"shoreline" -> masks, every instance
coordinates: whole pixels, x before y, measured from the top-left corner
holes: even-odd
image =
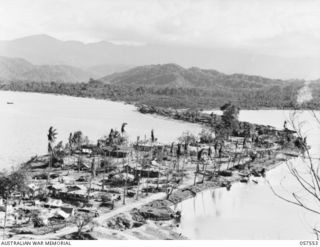
[[[99,238],[114,238],[117,233],[123,237],[124,231],[131,231],[132,235],[140,229],[146,228],[152,232],[158,227],[164,228],[162,238],[179,239],[184,237],[177,234],[167,225],[167,221],[179,217],[178,212],[174,212],[170,207],[195,196],[203,190],[225,187],[229,189],[236,182],[248,183],[251,176],[258,177],[264,176],[265,172],[279,165],[286,160],[300,152],[297,144],[301,142],[294,132],[286,129],[277,131],[274,127],[237,121],[237,135],[231,134],[229,138],[224,137],[223,142],[216,145],[216,141],[203,142],[197,139],[186,148],[184,139],[177,144],[161,144],[151,140],[138,142],[134,145],[130,145],[120,142],[122,135],[115,142],[109,137],[97,140],[97,144],[74,144],[69,140],[69,146],[60,147],[58,155],[54,162],[54,168],[50,167],[50,155],[40,156],[26,163],[30,169],[30,178],[35,187],[44,186],[46,180],[50,182],[49,186],[45,186],[48,200],[42,202],[34,208],[47,214],[51,214],[51,206],[47,211],[46,206],[50,200],[61,201],[58,207],[71,207],[78,212],[94,213],[93,221],[86,227],[87,235],[92,234],[93,239],[96,233]],[[77,228],[64,218],[65,226],[52,232],[50,228],[44,226],[40,229],[24,225],[13,233],[14,238],[56,239],[72,237]],[[219,115],[209,114],[192,115],[186,114],[178,115],[177,111],[165,110],[164,114],[159,117],[178,116],[175,120],[190,122],[190,115],[192,123],[205,125],[219,122]],[[111,207],[101,206],[116,194],[120,199]],[[26,200],[32,204],[38,197],[33,196]],[[103,228],[106,234],[112,232],[113,236],[102,236]],[[127,185],[128,174],[132,177],[131,184]],[[245,134],[247,130],[253,131],[249,138]],[[56,209],[53,213],[65,218]],[[118,152],[111,153],[118,149],[122,156],[118,156]],[[49,175],[54,175],[53,179],[48,179]],[[150,168],[154,175],[150,176]],[[21,208],[27,208],[24,203]],[[173,188],[169,194],[169,187]],[[100,173],[96,173],[96,167]],[[140,188],[140,176],[142,184]]]
[[[20,90],[13,90],[0,88],[0,91],[9,92],[30,93],[45,95],[66,96],[70,97],[79,98],[90,99],[108,101],[113,102],[117,102],[134,106],[138,109],[139,106],[144,105],[141,103],[135,102],[127,100],[120,100],[109,98],[98,97],[81,95],[65,94],[58,93],[52,92],[40,92],[36,91]],[[302,108],[295,109],[294,107],[258,107],[254,108],[241,108],[241,110],[255,111],[260,110],[297,110],[312,111],[312,110],[316,111],[320,111],[320,109]],[[186,109],[195,110],[197,109],[203,111],[212,111],[221,110],[218,108],[209,108],[198,107],[194,108],[173,108],[171,109],[177,110]],[[162,106],[151,106],[154,107],[164,107]],[[172,107],[168,107],[166,108],[170,108]]]
[[[232,185],[236,183],[245,183],[252,182],[249,177],[256,177],[258,176],[249,175],[247,182],[241,181],[243,177],[239,175],[239,170],[235,169],[233,175],[229,177],[224,177],[221,179],[220,177],[218,181],[206,181],[203,183],[199,182],[195,185],[191,184],[183,186],[175,191],[167,200],[163,194],[162,199],[156,199],[148,203],[142,205],[129,211],[119,213],[111,217],[110,216],[106,217],[105,221],[109,221],[122,219],[122,218],[126,219],[128,217],[127,214],[134,210],[138,210],[145,206],[157,204],[166,205],[164,206],[170,208],[184,201],[195,197],[201,193],[207,190],[214,190],[220,188],[226,187],[228,191]],[[111,231],[114,233],[121,232],[121,235],[127,236],[128,238],[132,237],[132,232],[143,232],[146,228],[151,227],[157,229],[162,232],[166,232],[163,235],[164,238],[156,238],[159,240],[171,239],[172,240],[187,240],[188,238],[183,235],[178,233],[176,226],[175,220],[163,221],[159,220],[147,220],[142,226],[125,229],[116,230],[113,228],[105,228],[106,231]],[[293,157],[288,156],[286,160],[280,159],[281,160],[274,159],[270,160],[266,160],[262,164],[259,160],[254,166],[254,170],[263,168],[266,169],[266,173],[273,169],[282,165]],[[264,175],[259,174],[259,177],[263,177]],[[104,223],[105,226],[108,223]],[[228,188],[229,184],[231,186]],[[93,225],[96,227],[96,224]]]
[[[226,187],[226,189],[236,183],[242,182],[246,183],[250,181],[250,177],[263,176],[261,169],[264,168],[267,172],[281,165],[292,157],[284,154],[284,151],[280,151],[272,158],[259,159],[255,162],[251,164],[251,170],[245,170],[233,167],[228,170],[232,170],[232,175],[215,177],[208,179],[204,179],[204,183],[199,182],[200,174],[197,182],[195,186],[191,171],[182,184],[171,194],[167,201],[165,192],[156,193],[128,204],[124,206],[117,207],[115,210],[102,214],[93,220],[92,224],[85,227],[86,231],[93,236],[100,236],[101,239],[146,239],[143,233],[146,231],[157,232],[157,229],[162,232],[161,238],[152,235],[156,239],[172,239],[179,240],[187,238],[176,231],[175,223],[171,220],[167,221],[155,221],[147,218],[137,227],[133,227],[135,222],[132,218],[132,214],[151,204],[169,208],[181,202],[194,197],[205,190]],[[22,239],[26,238],[37,239],[65,239],[65,236],[76,231],[76,227],[72,226],[67,226],[53,233],[38,235],[21,234],[15,235],[13,239]],[[131,227],[121,230],[122,220],[131,222]],[[108,224],[113,221],[117,222],[112,228]],[[244,177],[249,179],[246,181],[241,181]],[[138,233],[143,234],[137,238]],[[120,220],[120,229],[118,226]]]

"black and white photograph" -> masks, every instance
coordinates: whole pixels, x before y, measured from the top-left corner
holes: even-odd
[[[297,246],[318,245],[320,236],[320,1],[316,0],[0,0],[0,245],[85,245],[106,246],[108,240],[177,240],[164,243],[191,243],[195,240],[211,240],[205,245],[222,244],[231,240],[246,240],[247,244],[269,240],[294,240],[288,242],[276,241],[274,245]],[[142,247],[139,242],[127,243]]]

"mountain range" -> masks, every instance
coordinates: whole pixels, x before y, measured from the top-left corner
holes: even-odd
[[[231,48],[227,49],[221,48],[213,48],[186,46],[179,46],[171,44],[120,45],[105,41],[90,43],[85,43],[77,41],[62,41],[47,35],[34,35],[12,40],[0,41],[0,56],[24,59],[35,65],[65,65],[79,68],[94,74],[96,78],[102,77],[113,72],[122,71],[130,67],[139,66],[150,64],[158,64],[175,63],[185,67],[193,67],[195,66],[207,69],[215,69],[224,73],[231,74],[235,73],[254,74],[270,78],[292,79],[299,78],[308,78],[315,79],[320,77],[319,63],[319,59],[308,57],[302,57],[298,59],[278,56],[269,56],[248,50],[237,48]]]
[[[103,66],[96,66],[86,69],[82,69],[77,67],[66,65],[35,65],[21,58],[16,58],[0,57],[0,80],[5,81],[48,82],[54,81],[59,82],[75,83],[80,82],[87,82],[92,78],[98,78],[95,80],[108,84],[123,86],[138,87],[155,87],[178,88],[189,88],[220,89],[229,90],[251,88],[260,88],[284,85],[290,81],[275,79],[271,79],[259,76],[255,76],[242,74],[233,74],[229,75],[215,70],[201,69],[196,67],[186,68],[176,64],[163,64],[139,66],[130,69],[126,66],[111,66],[107,67]]]
[[[20,81],[39,81],[48,82],[53,81],[63,82],[65,81],[74,82],[89,81],[87,80],[94,75],[88,71],[83,70],[78,68],[66,65],[34,65],[24,59],[18,58],[14,58],[0,57],[0,79],[6,81],[11,81],[15,80]]]
[[[80,68],[68,65],[35,65],[24,59],[18,58],[0,57],[0,80],[5,81],[24,81],[47,82],[55,81],[58,82],[68,82],[72,83],[81,82],[88,82],[90,78],[98,78],[105,75],[119,71],[125,70],[129,68],[129,66],[121,65],[117,66],[107,65],[95,66],[85,69]]]

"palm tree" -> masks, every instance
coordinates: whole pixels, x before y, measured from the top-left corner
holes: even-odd
[[[183,181],[184,175],[184,168],[186,161],[187,163],[188,155],[188,144],[189,143],[185,142],[184,147],[184,155],[182,165],[182,174],[181,181]]]
[[[100,152],[103,152],[104,157],[103,162],[103,172],[102,187],[101,189],[103,192],[104,188],[105,178],[107,163],[108,161],[109,163],[109,159],[107,162],[106,154],[106,152],[102,149],[100,147]]]
[[[87,197],[89,200],[91,191],[92,185],[92,181],[94,180],[95,176],[95,158],[93,158],[91,165],[91,176],[89,184],[89,187],[87,189]]]
[[[126,181],[124,181],[125,183],[123,189],[123,205],[125,205],[126,201],[125,203],[126,196],[127,186],[128,172],[128,168],[129,162],[125,168],[126,176],[124,180]],[[125,158],[123,158],[123,167],[124,169],[125,162]]]
[[[178,143],[177,148],[177,153],[176,151],[177,159],[177,170],[179,173],[179,167],[181,152],[181,145],[182,144]]]
[[[72,155],[73,149],[72,150],[73,143],[73,134],[71,133],[70,132],[68,140],[70,152]]]
[[[151,133],[151,138],[152,144],[155,140],[154,131],[152,128]]]
[[[163,162],[164,151],[162,150],[164,150],[162,146],[161,150],[157,150],[158,166],[158,172],[157,185],[157,189],[159,188],[160,172],[160,164],[164,163]]]
[[[128,123],[123,123],[121,127],[121,134],[123,135],[125,131],[125,127],[127,124]]]
[[[80,173],[81,165],[82,161],[81,163],[81,160],[79,155],[77,158],[77,163],[78,173]]]
[[[138,136],[137,139],[137,150],[135,151],[136,155],[136,160],[135,175],[137,179],[138,184],[137,185],[136,200],[138,200],[139,194],[140,180],[140,176],[138,172],[138,166],[137,168],[138,163],[141,164],[140,162],[139,151],[138,152],[139,148],[139,144],[140,136]]]
[[[199,161],[197,161],[197,164],[195,174],[194,181],[194,185],[196,185],[197,175],[199,171]]]
[[[204,148],[202,148],[199,152],[198,150],[197,157],[197,164],[195,174],[194,181],[194,185],[196,185],[197,173],[198,175],[199,169],[200,171],[199,165],[201,161],[202,153],[204,150]]]
[[[55,129],[51,126],[49,129],[47,136],[48,140],[48,152],[50,156],[49,161],[49,170],[47,178],[47,186],[48,186],[50,178],[50,174],[52,166],[53,159],[54,153],[54,142],[56,141],[57,131],[56,129]]]

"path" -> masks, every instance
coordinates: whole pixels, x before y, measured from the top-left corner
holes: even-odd
[[[109,212],[102,215],[94,219],[93,223],[97,223],[97,224],[101,225],[107,220],[121,213],[127,212],[135,208],[138,208],[155,200],[163,199],[166,197],[166,193],[162,192],[160,192],[139,200],[135,202],[125,205],[122,206]]]
[[[147,197],[126,205],[123,205],[107,213],[101,215],[93,220],[93,224],[96,225],[103,225],[104,222],[109,219],[121,213],[127,212],[135,208],[138,208],[155,200],[158,200],[163,199],[166,197],[166,193],[162,192],[160,192],[151,195]],[[40,240],[47,239],[58,239],[63,236],[66,235],[70,234],[77,231],[77,227],[75,226],[69,226],[57,231],[54,233],[50,233],[42,235],[33,235],[27,234],[15,235],[15,239],[42,239]],[[191,177],[190,179],[186,179],[184,183],[178,187],[180,189],[189,186],[193,184],[193,180]],[[87,226],[82,230],[84,231],[90,228],[92,226]]]
[[[111,211],[100,216],[94,219],[94,223],[96,223],[100,225],[105,221],[121,213],[127,212],[135,208],[140,208],[140,207],[149,203],[153,201],[162,199],[166,198],[167,193],[163,192],[157,192],[159,193],[152,194],[152,195],[134,202],[127,205],[124,205]],[[182,189],[187,187],[191,185],[193,185],[193,177],[191,176],[190,175],[194,173],[189,174],[189,179],[184,179],[183,183],[178,186],[178,189]]]

